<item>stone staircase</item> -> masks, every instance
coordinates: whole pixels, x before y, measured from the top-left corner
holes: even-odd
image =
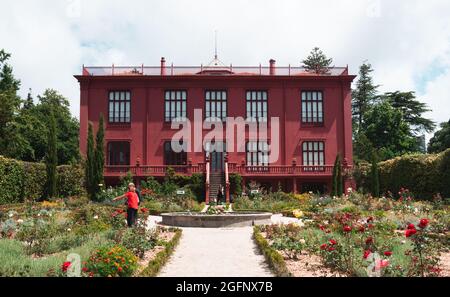
[[[218,191],[220,186],[223,186],[225,189],[225,173],[223,172],[212,172],[214,171],[210,172],[210,182],[209,197],[210,201],[215,201],[217,197]],[[225,201],[225,198],[223,198],[222,201]]]

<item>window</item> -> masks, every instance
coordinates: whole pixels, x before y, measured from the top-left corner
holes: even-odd
[[[301,104],[302,102],[301,111],[302,123],[313,124],[323,124],[323,95],[321,91],[303,91],[301,94]]]
[[[179,118],[180,119],[186,119],[186,113],[187,91],[165,91],[165,121],[170,122],[175,119]]]
[[[323,166],[324,164],[324,142],[320,141],[305,141],[302,145],[303,161],[303,165],[308,166],[318,166],[316,165]],[[307,169],[316,170],[323,169],[323,167],[313,167],[309,168],[305,168]]]
[[[130,143],[125,141],[116,141],[112,142],[108,142],[108,164],[111,165],[130,165]]]
[[[267,166],[268,164],[269,159],[268,152],[268,143],[264,141],[248,141],[246,147],[247,165],[250,166]]]
[[[218,118],[225,122],[227,115],[227,95],[226,91],[205,91],[205,115],[206,119],[211,118]]]
[[[267,91],[246,91],[246,103],[247,119],[250,121],[267,122]]]
[[[187,163],[187,152],[186,143],[182,143],[183,148],[181,152],[177,152],[172,149],[172,142],[167,140],[164,144],[164,164],[167,165],[186,165]]]
[[[109,123],[130,123],[130,91],[109,91]]]

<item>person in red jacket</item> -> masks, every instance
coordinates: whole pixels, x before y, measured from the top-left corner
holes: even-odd
[[[123,195],[114,198],[112,201],[120,200],[121,199],[127,199],[127,221],[128,227],[131,227],[136,224],[138,212],[139,204],[139,198],[136,192],[136,188],[134,184],[133,183],[129,183],[128,187],[129,191]]]

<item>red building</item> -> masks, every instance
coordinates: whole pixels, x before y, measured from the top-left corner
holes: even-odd
[[[338,153],[342,155],[344,171],[352,167],[352,158],[351,83],[355,76],[349,75],[346,67],[331,67],[328,73],[320,75],[308,72],[300,67],[275,67],[275,60],[270,60],[269,66],[245,67],[225,66],[216,59],[208,66],[180,67],[166,64],[162,57],[160,66],[112,67],[83,67],[83,74],[75,76],[80,84],[80,150],[85,155],[88,123],[92,122],[96,132],[101,113],[105,119],[105,183],[114,184],[122,174],[131,171],[137,182],[148,176],[163,177],[169,165],[179,174],[206,173],[206,200],[217,193],[218,184],[227,185],[229,173],[239,173],[243,178],[244,185],[254,180],[267,188],[277,189],[281,185],[285,191],[301,192],[313,190],[330,191],[333,164]],[[172,136],[179,131],[171,128],[171,120],[177,116],[193,120],[195,109],[200,109],[204,118],[215,116],[225,121],[225,117],[253,117],[257,121],[269,122],[272,117],[279,117],[279,158],[269,164],[267,148],[271,143],[273,135],[269,135],[266,141],[254,141],[249,138],[248,129],[245,135],[245,149],[239,152],[227,149],[226,153],[218,151],[206,152],[202,151],[174,152],[171,146]],[[345,188],[352,186],[352,181],[345,179]],[[209,132],[209,128],[200,128],[203,136]],[[225,137],[216,141],[226,143],[231,141]]]

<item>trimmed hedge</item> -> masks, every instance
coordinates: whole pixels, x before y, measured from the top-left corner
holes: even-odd
[[[276,276],[281,277],[287,277],[292,276],[288,270],[285,262],[283,258],[280,253],[270,246],[268,242],[261,234],[259,230],[258,226],[254,226],[253,231],[253,237],[258,247],[265,257],[266,261],[268,262],[269,266],[275,274]]]
[[[436,193],[440,193],[444,197],[450,197],[450,149],[438,154],[424,154],[406,155],[385,161],[379,163],[380,192],[383,193],[390,191],[395,195],[402,187],[407,188],[413,193],[416,199],[421,200],[430,200]],[[362,162],[355,166],[354,177],[358,187],[362,189],[367,192],[371,187],[370,180],[370,163]]]
[[[168,242],[163,250],[157,254],[155,258],[149,262],[147,267],[138,275],[144,277],[155,277],[158,273],[168,260],[172,254],[175,248],[178,244],[182,234],[182,229],[176,229],[174,237]]]
[[[38,200],[43,196],[46,179],[45,163],[39,163],[25,162],[0,156],[0,204],[14,203],[18,203],[22,202],[26,199]],[[81,167],[73,165],[63,165],[57,167],[57,184],[58,194],[63,197],[73,196],[83,194],[84,173]]]

